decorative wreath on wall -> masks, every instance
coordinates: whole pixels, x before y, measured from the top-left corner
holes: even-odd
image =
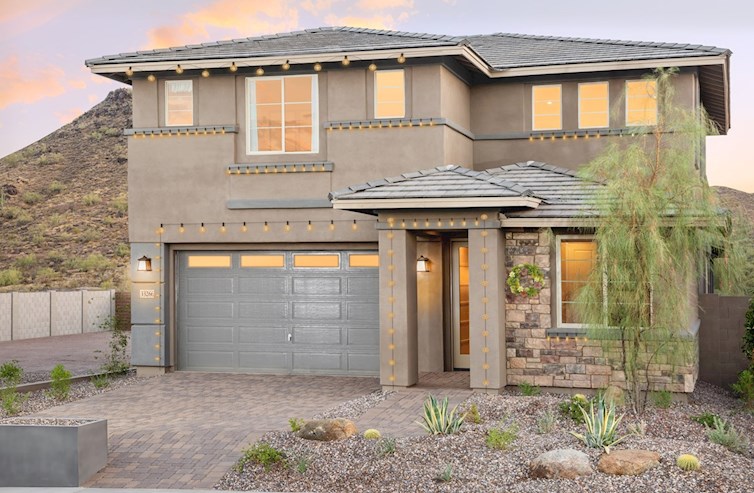
[[[537,297],[544,284],[544,275],[541,269],[536,265],[528,263],[523,263],[513,267],[506,281],[507,284],[514,295],[521,295],[529,297]]]

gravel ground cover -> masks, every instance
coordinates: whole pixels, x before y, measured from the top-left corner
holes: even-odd
[[[20,418],[16,417],[14,418],[9,418],[3,419],[0,423],[4,424],[21,425],[35,425],[58,426],[74,426],[89,423],[96,420],[90,419],[60,418],[49,418],[45,417],[29,418]]]
[[[107,387],[97,389],[90,380],[86,380],[72,383],[69,392],[68,398],[64,400],[59,400],[49,395],[49,391],[45,389],[35,391],[24,394],[19,394],[19,399],[21,399],[21,409],[18,416],[34,414],[55,406],[100,394],[108,391],[141,382],[145,379],[137,379],[135,370],[124,375],[112,376]],[[0,407],[0,419],[4,419],[9,417],[5,410]]]
[[[448,436],[395,437],[395,451],[390,453],[390,440],[368,440],[358,435],[339,442],[320,442],[303,440],[286,431],[268,433],[260,440],[283,452],[286,460],[267,469],[251,462],[240,473],[232,469],[215,487],[221,489],[275,491],[352,492],[405,492],[424,491],[457,492],[501,491],[510,492],[556,492],[593,491],[616,492],[751,492],[754,485],[754,451],[751,446],[746,454],[736,454],[708,440],[703,426],[689,418],[707,411],[718,414],[754,441],[754,416],[742,410],[740,403],[722,389],[700,382],[687,403],[675,403],[668,409],[650,408],[640,419],[646,422],[645,436],[633,435],[615,449],[647,449],[661,454],[661,464],[640,476],[611,476],[598,472],[596,466],[602,451],[587,448],[567,431],[582,431],[582,426],[559,413],[558,406],[568,396],[550,394],[528,397],[508,393],[498,396],[475,394],[461,407],[477,404],[482,420],[480,424],[465,423],[460,433]],[[573,480],[535,480],[528,477],[528,464],[541,453],[558,448],[571,448],[588,453],[594,467],[593,475]],[[519,426],[518,438],[507,451],[491,449],[484,444],[488,429],[515,423]],[[701,461],[702,469],[696,472],[684,472],[675,465],[676,458],[683,453],[695,454]],[[557,415],[554,431],[538,434],[537,419],[549,409]],[[365,410],[364,404],[379,402],[375,393],[355,407],[344,406],[334,411]],[[625,435],[627,426],[639,420],[627,413],[620,431]],[[452,472],[449,482],[437,478],[449,467]]]

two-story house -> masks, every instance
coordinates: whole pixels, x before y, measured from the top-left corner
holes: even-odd
[[[129,137],[129,229],[132,257],[132,361],[142,373],[182,370],[343,375],[378,375],[383,386],[414,386],[421,372],[469,370],[471,387],[492,392],[523,382],[552,387],[601,388],[623,377],[602,359],[600,343],[585,339],[574,294],[589,274],[595,253],[593,240],[580,229],[594,184],[579,179],[573,171],[600,153],[610,143],[656,121],[655,82],[644,77],[658,67],[680,67],[675,80],[676,102],[688,108],[705,108],[724,134],[729,127],[728,67],[730,51],[707,46],[499,34],[462,37],[335,27],[110,56],[86,61],[94,73],[133,85],[133,128],[124,130]],[[504,281],[513,266],[524,263],[537,264],[545,274],[544,288],[534,298],[512,297]],[[698,369],[693,364],[670,376],[658,371],[654,384],[676,391],[693,391]],[[699,326],[696,311],[683,321],[693,338]],[[703,155],[696,166],[704,173]]]

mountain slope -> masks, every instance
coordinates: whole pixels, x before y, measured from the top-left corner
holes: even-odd
[[[119,286],[125,281],[129,256],[127,230],[127,143],[122,130],[131,127],[131,92],[127,89],[118,89],[84,114],[35,143],[0,160],[0,290]]]
[[[736,211],[750,220],[754,229],[754,193],[749,193],[728,187],[720,186],[715,186],[714,188],[717,192],[721,202],[727,208]]]

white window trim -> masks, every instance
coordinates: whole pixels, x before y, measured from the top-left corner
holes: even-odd
[[[578,96],[578,124],[580,129],[603,128],[609,128],[610,124],[610,85],[608,81],[596,81],[598,82],[579,83],[577,88]],[[581,87],[591,85],[607,85],[607,100],[608,104],[607,113],[607,125],[599,126],[592,126],[586,127],[582,125],[581,92]]]
[[[282,142],[283,150],[277,151],[252,151],[252,141],[255,134],[253,130],[257,127],[252,125],[252,120],[255,115],[256,104],[253,109],[250,104],[251,100],[251,87],[254,82],[261,79],[260,77],[246,77],[246,96],[245,101],[246,123],[246,155],[286,155],[319,154],[319,109],[318,102],[319,98],[318,87],[318,77],[315,75],[291,75],[289,76],[264,77],[264,80],[282,80],[287,78],[302,77],[310,78],[312,81],[312,149],[309,151],[285,151],[285,131],[284,120],[282,123]],[[284,92],[282,96],[284,101]]]
[[[533,131],[540,131],[563,130],[563,119],[562,115],[563,109],[563,97],[562,84],[545,84],[543,85],[540,84],[532,86],[531,95],[531,111],[532,119],[531,126]],[[535,92],[535,88],[545,88],[548,87],[560,87],[560,100],[559,123],[558,127],[546,128],[536,128],[535,98],[534,94]]]
[[[169,95],[168,87],[171,83],[176,82],[188,82],[191,86],[191,96],[192,100],[191,105],[192,122],[189,126],[193,126],[195,120],[194,103],[193,96],[194,98],[193,84],[193,80],[189,79],[181,79],[179,80],[166,80],[164,87],[164,102],[165,126],[186,126],[188,125],[182,124],[172,124],[169,122],[168,99],[168,93]]]
[[[630,82],[646,82],[649,80],[654,80],[656,85],[658,79],[631,79],[625,81],[624,91],[625,97],[625,102],[624,106],[626,127],[656,126],[656,124],[646,124],[642,123],[638,124],[629,124],[629,110],[628,106],[629,102],[628,90],[628,86]],[[659,107],[656,104],[655,113],[655,123],[657,120]]]
[[[562,277],[561,252],[561,244],[562,240],[572,240],[595,241],[594,235],[558,235],[556,238],[556,275],[554,284],[556,295],[556,328],[575,328],[580,329],[587,328],[587,324],[569,323],[564,323],[562,320],[562,292],[561,281]]]
[[[406,92],[405,69],[393,69],[391,70],[378,70],[373,73],[373,110],[375,119],[404,118],[406,115]],[[389,72],[401,72],[403,75],[403,110],[402,114],[387,115],[377,116],[378,94],[377,73],[387,73]]]

